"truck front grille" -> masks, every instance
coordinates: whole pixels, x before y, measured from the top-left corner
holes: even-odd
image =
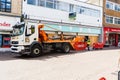
[[[14,44],[18,44],[18,41],[13,41],[10,43]]]
[[[15,48],[13,48],[11,49],[17,51],[17,49]]]

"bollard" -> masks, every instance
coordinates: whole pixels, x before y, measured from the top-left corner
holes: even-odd
[[[98,80],[106,80],[106,78],[102,77]]]

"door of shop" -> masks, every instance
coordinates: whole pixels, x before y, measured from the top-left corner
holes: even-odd
[[[109,40],[108,38],[109,42],[109,45],[112,46],[117,46],[118,44],[118,34],[111,34],[113,33],[109,34]]]
[[[2,47],[6,48],[10,47],[10,35],[4,35],[3,38],[3,43]]]

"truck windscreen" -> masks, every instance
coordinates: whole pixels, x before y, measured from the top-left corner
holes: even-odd
[[[12,36],[15,36],[22,35],[24,31],[25,25],[26,24],[20,24],[22,25],[17,25],[13,26],[13,31]]]

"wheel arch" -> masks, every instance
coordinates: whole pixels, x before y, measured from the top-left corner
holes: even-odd
[[[65,42],[63,43],[62,44],[62,49],[61,47],[62,52],[68,53],[69,53],[72,48],[69,42]],[[69,47],[69,51],[67,52],[65,50],[65,46],[68,45]]]
[[[71,44],[69,43],[71,42],[66,42],[62,43],[62,46],[66,45],[65,44],[69,45],[71,50],[73,50],[73,48]]]
[[[32,42],[30,46],[30,50],[32,50],[32,47],[35,45],[39,45],[43,50],[43,48],[42,44],[36,41]]]

